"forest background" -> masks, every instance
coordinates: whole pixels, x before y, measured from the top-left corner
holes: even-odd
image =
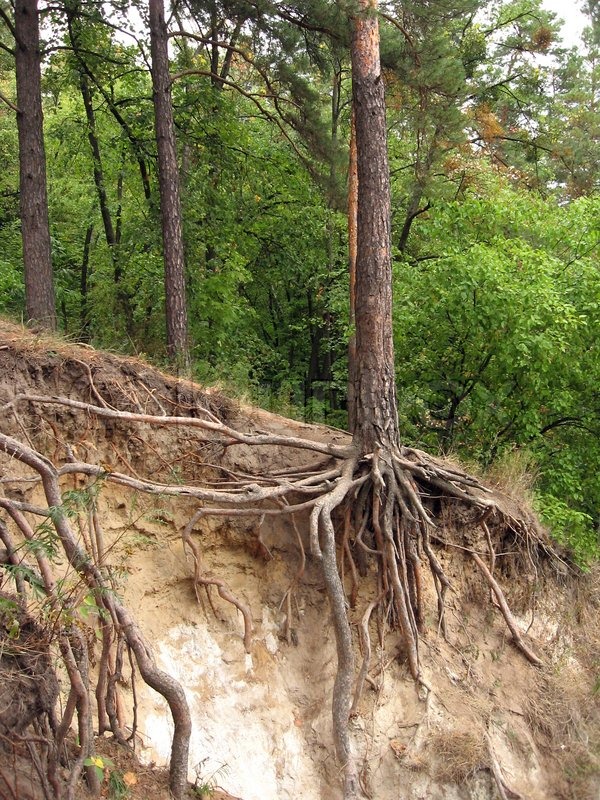
[[[562,45],[559,20],[538,0],[405,2],[380,3],[391,181],[396,371],[402,439],[427,449],[455,453],[482,468],[532,474],[536,508],[559,540],[570,545],[582,565],[597,556],[600,525],[600,285],[599,272],[600,50],[595,1],[584,5],[590,23],[578,48]],[[343,427],[347,424],[348,342],[352,333],[348,299],[348,158],[351,122],[348,10],[353,3],[317,0],[289,3],[188,1],[168,9],[170,89],[177,142],[190,361],[193,376],[284,414]],[[145,3],[61,1],[40,7],[42,98],[53,284],[58,327],[69,338],[166,362],[164,270],[149,28]],[[12,317],[27,318],[22,235],[26,223],[20,207],[14,7],[0,0],[0,311]]]

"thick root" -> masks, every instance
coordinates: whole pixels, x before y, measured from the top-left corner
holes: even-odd
[[[244,647],[251,651],[252,617],[249,609],[228,588],[224,581],[203,572],[200,550],[191,533],[198,518],[209,515],[256,516],[291,515],[301,554],[301,565],[284,598],[287,610],[286,637],[290,641],[291,598],[304,571],[306,555],[294,514],[310,511],[308,542],[311,555],[320,563],[332,612],[338,662],[332,702],[335,751],[344,771],[344,797],[348,800],[362,796],[349,730],[349,715],[356,713],[365,681],[369,682],[370,639],[369,622],[373,613],[401,632],[408,669],[420,691],[429,691],[421,670],[419,643],[424,626],[423,569],[428,566],[436,590],[439,631],[446,636],[445,597],[451,585],[433,549],[432,540],[444,541],[437,526],[440,508],[449,503],[473,512],[471,526],[484,530],[490,559],[489,569],[469,541],[453,545],[473,557],[522,654],[534,665],[542,662],[524,642],[493,572],[495,559],[488,522],[510,529],[529,558],[541,541],[535,528],[506,514],[490,492],[474,478],[415,449],[380,445],[370,454],[357,453],[352,445],[340,446],[280,435],[241,433],[223,424],[211,411],[200,409],[201,417],[181,417],[122,412],[107,404],[92,386],[97,405],[35,395],[17,397],[4,408],[15,413],[19,403],[64,405],[74,411],[129,424],[189,426],[203,431],[210,443],[225,448],[237,443],[249,446],[275,445],[318,454],[320,461],[263,475],[250,475],[223,469],[223,481],[204,486],[157,483],[145,477],[113,471],[97,465],[75,461],[71,455],[60,468],[34,449],[0,433],[0,450],[28,465],[43,483],[49,509],[38,509],[0,497],[0,505],[27,539],[32,533],[22,512],[49,514],[62,506],[59,480],[68,475],[91,476],[140,492],[196,499],[200,507],[183,532],[183,541],[194,557],[194,587],[215,585],[221,597],[241,611],[244,622]],[[134,655],[143,679],[167,698],[176,722],[171,764],[171,793],[180,798],[184,791],[190,723],[182,688],[158,669],[127,611],[106,592],[102,569],[104,546],[98,515],[93,509],[89,524],[89,553],[81,550],[64,514],[52,513],[52,520],[67,557],[109,613]],[[360,631],[363,661],[355,682],[354,646],[347,606],[354,607],[369,561],[377,567],[377,589],[363,616]],[[100,680],[99,717],[101,728],[120,729],[112,709],[113,698],[103,688],[110,685],[110,669],[105,661],[111,646],[112,627],[108,625]],[[50,595],[54,590],[54,578],[44,562],[38,565]],[[336,539],[335,522],[340,514],[344,523],[339,543]],[[347,600],[344,584],[345,564],[349,567],[350,592]],[[75,681],[72,706],[80,695]]]

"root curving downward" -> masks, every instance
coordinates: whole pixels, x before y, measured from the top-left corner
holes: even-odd
[[[325,581],[332,610],[338,653],[338,668],[333,697],[334,734],[338,758],[345,767],[345,799],[360,797],[356,766],[349,742],[348,719],[356,711],[368,672],[370,655],[369,620],[376,606],[385,612],[389,626],[400,629],[410,673],[424,699],[431,690],[422,673],[418,639],[424,627],[422,561],[428,564],[437,593],[439,630],[445,635],[445,595],[451,584],[432,548],[430,537],[436,526],[431,509],[436,501],[460,502],[464,509],[472,512],[474,526],[483,520],[495,519],[496,524],[511,526],[516,521],[506,515],[484,487],[469,475],[442,465],[423,453],[406,448],[386,450],[382,448],[363,458],[345,460],[334,488],[314,502],[310,528],[311,550],[322,562]],[[354,664],[346,597],[335,556],[334,510],[345,504],[347,513],[341,559],[352,558],[352,550],[359,550],[377,562],[377,597],[365,610],[360,629],[363,661],[353,694]],[[532,664],[539,666],[542,662],[525,642],[513,618],[502,589],[476,551],[470,547],[463,547],[472,557],[490,588],[513,636],[514,644]],[[526,541],[526,552],[531,553],[540,542],[538,531],[521,523],[520,530]]]
[[[350,715],[356,712],[369,671],[370,650],[369,620],[376,609],[378,618],[401,632],[409,671],[423,698],[431,691],[422,671],[419,646],[425,618],[423,583],[426,568],[431,574],[437,597],[438,631],[445,636],[445,598],[452,585],[433,549],[432,540],[443,540],[438,527],[442,508],[459,507],[469,529],[480,528],[491,559],[489,569],[468,537],[455,546],[471,557],[489,587],[519,649],[532,664],[542,664],[519,631],[502,590],[493,573],[495,559],[488,527],[492,525],[512,531],[526,557],[532,560],[539,549],[549,549],[534,524],[512,517],[477,479],[415,448],[377,445],[371,453],[359,453],[354,445],[333,445],[301,438],[261,433],[241,433],[219,421],[211,411],[198,416],[160,416],[118,411],[105,402],[95,405],[66,398],[25,395],[14,398],[3,410],[14,412],[19,405],[30,404],[43,413],[50,406],[62,405],[77,413],[131,425],[188,426],[201,430],[212,445],[227,448],[234,444],[256,447],[267,445],[313,452],[321,461],[264,475],[251,475],[224,470],[224,481],[201,485],[165,484],[68,458],[61,466],[14,438],[0,433],[0,450],[28,465],[44,484],[49,509],[40,513],[50,515],[68,558],[103,605],[135,656],[142,679],[167,697],[177,725],[173,748],[171,785],[174,796],[183,796],[190,720],[181,686],[156,668],[152,656],[127,610],[105,593],[101,541],[83,553],[64,516],[49,513],[62,504],[58,481],[65,475],[93,476],[140,492],[195,499],[200,506],[183,532],[183,542],[194,557],[194,588],[216,586],[221,597],[241,611],[244,623],[244,645],[247,652],[251,650],[252,616],[246,605],[233,595],[222,579],[203,573],[200,549],[193,537],[194,526],[204,515],[271,517],[309,511],[308,540],[310,555],[320,563],[331,608],[338,663],[332,698],[333,729],[336,754],[344,770],[344,797],[349,800],[363,796],[349,730]],[[355,669],[354,644],[348,609],[356,604],[360,579],[370,572],[376,572],[376,585],[363,616],[360,631],[363,659],[358,678]],[[291,516],[302,555],[299,571],[285,596],[289,639],[292,594],[303,574],[306,556],[295,516]],[[2,498],[0,504],[18,527],[22,527],[20,503]],[[112,715],[103,698],[99,708],[102,727]],[[347,563],[352,587],[348,598],[342,575]],[[54,591],[52,574],[44,577],[49,594]],[[101,699],[108,680],[106,669],[101,674]],[[112,628],[104,633],[108,652]],[[335,535],[339,519],[343,536]]]

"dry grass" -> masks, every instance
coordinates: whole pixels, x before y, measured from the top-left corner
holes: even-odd
[[[137,374],[146,367],[169,386],[176,384],[180,389],[187,389],[191,392],[208,394],[230,405],[232,401],[225,397],[218,387],[205,387],[187,378],[173,374],[154,363],[144,354],[128,355],[108,349],[96,349],[93,345],[77,341],[59,332],[51,332],[37,328],[31,329],[26,326],[15,323],[0,316],[0,350],[12,349],[19,352],[24,358],[28,356],[32,358],[52,355],[85,363],[91,367],[116,371],[121,379],[132,371]]]
[[[450,453],[442,458],[443,462],[451,467],[464,470],[478,478],[487,486],[493,488],[499,493],[513,500],[519,505],[531,509],[532,505],[532,491],[538,478],[534,458],[526,451],[515,448],[504,453],[488,467],[484,468],[479,462],[470,459],[463,454]]]
[[[550,752],[559,765],[566,783],[559,794],[566,800],[598,800],[600,781],[600,700],[596,686],[590,686],[585,674],[566,667],[558,673],[542,675],[536,690],[530,697],[526,710],[526,719],[540,748]]]
[[[564,749],[565,744],[573,738],[577,739],[581,730],[586,725],[582,715],[585,708],[589,706],[588,690],[584,683],[581,675],[570,669],[565,669],[558,673],[549,673],[541,675],[535,691],[529,697],[525,712],[526,718],[536,737],[547,740],[543,744],[559,749]]]
[[[531,502],[531,493],[538,477],[535,462],[532,456],[524,450],[513,449],[503,454],[497,461],[495,461],[486,472],[484,477],[491,485],[520,502]]]
[[[445,783],[461,783],[471,777],[478,771],[488,766],[488,753],[483,733],[479,729],[471,731],[447,730],[437,732],[430,737],[426,749],[431,753],[433,762],[433,775],[436,780]]]

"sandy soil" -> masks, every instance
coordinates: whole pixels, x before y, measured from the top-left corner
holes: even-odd
[[[194,530],[207,573],[225,579],[233,592],[251,608],[255,631],[251,653],[244,652],[242,615],[212,592],[194,596],[192,567],[182,547],[181,532],[196,509],[193,501],[144,497],[106,483],[100,494],[99,508],[117,588],[153,645],[158,663],[184,685],[194,720],[189,778],[215,797],[249,800],[335,800],[341,796],[332,742],[330,702],[336,659],[328,605],[319,566],[309,560],[289,606],[283,601],[301,562],[297,534],[288,519],[266,519],[259,531],[258,520],[203,519]],[[492,767],[501,772],[508,796],[542,800],[597,800],[600,796],[600,717],[598,684],[600,596],[597,577],[577,578],[565,573],[515,574],[508,560],[498,573],[523,631],[546,663],[536,670],[514,649],[502,618],[489,600],[489,592],[451,538],[436,551],[454,585],[448,604],[448,640],[439,634],[433,585],[426,585],[430,611],[420,651],[431,692],[421,701],[409,676],[398,633],[371,628],[373,651],[369,682],[352,723],[353,746],[360,757],[364,793],[378,800],[480,800],[500,797]],[[33,335],[15,326],[0,324],[0,400],[2,404],[23,393],[66,396],[156,414],[209,407],[231,426],[343,442],[345,433],[291,421],[257,409],[238,406],[215,392],[168,378],[146,364]],[[221,447],[209,437],[184,429],[105,422],[68,408],[40,404],[19,404],[17,414],[4,414],[2,431],[22,438],[57,463],[67,459],[67,445],[77,458],[153,479],[204,483],[221,479],[224,470],[262,474],[315,456],[277,448]],[[124,773],[135,775],[128,796],[160,800],[168,796],[163,768],[170,752],[170,717],[163,700],[126,669],[120,690],[124,717],[132,724],[133,688],[137,699],[136,761],[106,738],[97,747]],[[6,479],[26,476],[26,470],[4,458],[0,463],[5,495],[40,503],[38,485]],[[375,590],[367,575],[350,616],[357,626]],[[299,515],[296,528],[306,543],[307,520]],[[64,489],[81,489],[81,482],[68,479]],[[506,504],[516,502],[504,486]],[[290,612],[290,633],[284,636]]]

